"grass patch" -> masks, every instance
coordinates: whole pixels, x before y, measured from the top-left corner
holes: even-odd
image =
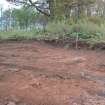
[[[50,39],[58,39],[59,41],[59,38],[74,37],[74,38],[77,37],[78,34],[80,40],[81,39],[82,39],[87,41],[87,39],[89,43],[105,42],[105,28],[104,30],[105,25],[104,23],[98,24],[95,23],[87,20],[80,20],[76,23],[71,24],[71,23],[65,21],[51,22],[48,23],[45,30],[33,29],[30,31],[19,30],[15,30],[4,32],[0,32],[0,38],[1,40],[10,39],[29,39],[40,38],[44,38],[48,37]]]
[[[26,31],[22,30],[16,31],[18,30],[12,30],[14,31],[0,32],[0,39],[2,40],[15,39],[33,39],[37,37],[37,35],[38,35],[42,32],[40,30],[36,30]]]

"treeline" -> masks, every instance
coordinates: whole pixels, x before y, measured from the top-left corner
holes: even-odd
[[[59,0],[38,0],[35,2],[33,2],[33,0],[6,0],[9,1],[16,3],[17,5],[20,4],[21,4],[28,8],[32,7],[31,9],[27,9],[27,14],[31,14],[29,13],[34,11],[33,10],[32,8],[36,9],[40,14],[44,14],[43,15],[51,20],[57,20],[68,19],[72,18],[76,21],[81,18],[91,17],[96,16],[93,18],[97,17],[96,18],[98,17],[105,18],[105,1],[103,0],[61,0],[63,1]],[[32,17],[34,16],[29,17],[28,19]],[[21,17],[24,18],[24,17],[25,16]]]
[[[48,0],[49,4],[48,2],[50,9],[50,14],[52,18],[59,19],[64,18],[68,19],[68,18],[72,17],[77,19],[86,17],[86,16],[90,17],[92,16],[96,16],[104,18],[105,16],[105,1],[103,0],[61,0],[63,1],[59,0]]]
[[[35,26],[35,22],[38,15],[38,13],[36,13],[34,9],[25,7],[24,6],[19,9],[9,9],[3,12],[2,14],[1,21],[0,20],[1,24],[2,28],[1,26],[2,29],[0,30],[4,31],[2,30],[6,31],[11,30],[16,28],[17,29],[23,29],[28,30],[30,28],[31,30],[32,26]]]
[[[40,34],[47,35],[51,37],[58,37],[62,36],[71,37],[78,37],[83,39],[87,39],[104,40],[105,42],[105,29],[104,31],[105,23],[105,1],[103,0],[62,0],[39,0],[34,2],[33,0],[11,0],[7,0],[7,1],[11,2],[10,1],[18,5],[22,4],[22,8],[18,9],[13,9],[11,12],[10,18],[11,18],[10,26],[15,27],[17,27],[14,29],[18,29],[27,31],[34,30],[34,34],[36,35]],[[36,29],[37,25],[40,28]],[[7,10],[7,14],[9,13]]]
[[[39,0],[35,1],[31,0],[8,0],[6,1],[13,2],[16,4],[21,4],[25,5],[29,7],[33,7],[37,9],[36,10],[45,15],[52,17],[52,18],[57,17],[63,16],[68,17],[72,15],[73,14],[75,15],[73,16],[79,17],[80,15],[86,13],[84,14],[89,16],[93,14],[93,12],[97,12],[95,14],[100,16],[104,16],[105,6],[105,1],[103,0]]]

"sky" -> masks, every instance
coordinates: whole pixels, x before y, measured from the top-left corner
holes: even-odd
[[[14,5],[9,3],[5,0],[0,0],[0,8],[2,5],[3,10],[5,10],[12,7],[17,7]],[[36,1],[38,0],[34,0],[32,1]],[[42,1],[43,0],[41,0],[41,1]]]
[[[12,7],[17,7],[14,5],[9,3],[5,0],[0,0],[0,9],[2,6],[3,10],[4,10],[8,9]]]

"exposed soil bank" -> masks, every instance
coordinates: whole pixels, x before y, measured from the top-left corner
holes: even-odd
[[[94,50],[98,49],[101,50],[105,50],[105,42],[103,42],[91,43],[85,40],[78,40],[77,42],[76,38],[62,38],[64,39],[60,38],[62,39],[58,38],[58,39],[46,37],[44,39],[43,37],[41,38],[27,39],[20,38],[16,39],[15,38],[6,40],[0,40],[0,43],[11,42],[11,43],[14,42],[12,43],[17,42],[34,42],[32,41],[44,42],[52,45],[58,47],[56,46],[63,47],[69,49],[69,48],[78,49],[87,49]]]
[[[42,39],[44,38],[40,39],[41,40],[45,42],[56,46],[60,46],[64,47],[69,48],[84,49],[90,49],[95,50],[96,49],[105,50],[105,42],[101,42],[93,43],[93,44],[85,40],[76,40],[75,38],[71,38],[59,39],[51,39],[47,38],[49,39],[46,38]]]

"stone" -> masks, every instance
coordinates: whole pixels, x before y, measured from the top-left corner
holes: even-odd
[[[8,105],[16,105],[16,103],[11,101],[6,104]]]
[[[16,103],[20,102],[19,98],[14,95],[11,95],[11,101],[15,102]]]
[[[85,72],[80,72],[81,77],[85,77]]]
[[[82,57],[76,57],[71,60],[73,63],[82,63],[86,61],[86,58]]]

